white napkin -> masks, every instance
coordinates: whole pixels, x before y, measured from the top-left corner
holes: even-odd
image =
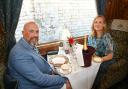
[[[83,54],[82,53],[83,45],[79,44],[76,44],[76,48],[75,52],[77,59],[77,63],[78,61],[79,66],[84,66]]]

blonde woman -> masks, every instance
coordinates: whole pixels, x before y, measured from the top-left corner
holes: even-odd
[[[98,60],[98,62],[101,62],[101,65],[96,78],[94,84],[95,88],[93,89],[97,89],[98,86],[100,82],[100,80],[103,75],[107,70],[109,65],[113,64],[116,61],[114,60],[113,59],[113,42],[111,37],[109,33],[107,33],[106,24],[106,22],[104,16],[97,16],[94,20],[92,24],[92,34],[88,36],[85,35],[84,42],[84,49],[85,55],[88,50],[88,46],[91,46],[95,48],[95,55],[97,56]]]

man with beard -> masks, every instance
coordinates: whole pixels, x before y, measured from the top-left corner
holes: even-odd
[[[8,67],[8,73],[10,81],[12,79],[19,81],[18,82],[18,89],[61,89],[66,82],[66,87],[67,89],[71,89],[71,87],[70,83],[68,79],[59,75],[56,75],[54,74],[52,69],[48,63],[38,52],[38,50],[35,45],[39,44],[38,43],[39,29],[36,23],[34,22],[29,22],[25,24],[22,32],[23,36],[19,41],[12,49],[9,56]]]

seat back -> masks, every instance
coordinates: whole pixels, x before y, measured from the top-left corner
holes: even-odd
[[[4,85],[5,89],[18,89],[18,81],[13,79],[6,73],[5,73],[3,77]]]

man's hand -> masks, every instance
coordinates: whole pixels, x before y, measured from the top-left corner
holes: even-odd
[[[66,84],[66,89],[72,89],[69,79],[68,81],[67,79]]]

